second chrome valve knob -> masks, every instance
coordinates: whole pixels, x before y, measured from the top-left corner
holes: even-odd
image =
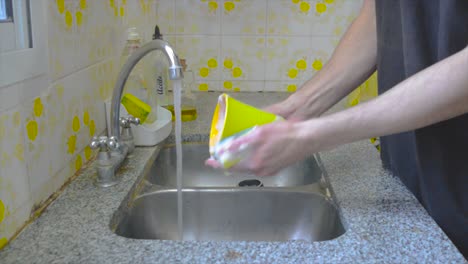
[[[99,149],[100,152],[106,152],[110,150],[114,150],[118,147],[117,142],[114,137],[109,138],[105,136],[101,136],[99,137],[95,136],[94,138],[93,136],[91,143],[90,142],[90,147],[93,149]]]

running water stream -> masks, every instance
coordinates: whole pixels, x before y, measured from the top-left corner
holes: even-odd
[[[181,98],[182,80],[173,80],[174,105],[175,119],[175,131],[176,153],[176,160],[177,198],[177,208],[178,212],[177,216],[178,232],[178,237],[180,241],[184,241],[183,223],[183,219],[182,186],[182,153],[181,130]]]

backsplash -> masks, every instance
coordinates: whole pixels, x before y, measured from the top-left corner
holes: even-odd
[[[104,100],[110,97],[119,67],[119,57],[124,44],[127,27],[137,27],[144,40],[150,40],[155,23],[159,25],[164,37],[195,72],[196,83],[193,87],[198,91],[271,91],[294,92],[306,80],[319,71],[329,58],[340,37],[359,10],[362,0],[347,1],[343,0],[252,0],[248,1],[168,0],[108,0],[102,1],[80,0],[48,0],[46,9],[48,48],[49,74],[0,88],[0,249],[6,244],[43,203],[96,154],[87,146],[92,136],[105,131]],[[354,96],[349,104],[353,104]]]
[[[4,246],[44,202],[84,165],[95,153],[87,146],[92,136],[102,133],[105,128],[104,106],[103,101],[111,95],[118,67],[118,61],[128,27],[135,26],[149,34],[154,26],[156,14],[156,1],[152,0],[127,1],[123,0],[94,1],[88,0],[49,0],[46,8],[48,45],[49,71],[48,75],[28,80],[6,87],[0,87],[0,249]]]
[[[363,0],[314,0],[310,1],[298,0],[209,1],[205,0],[178,0],[174,1],[159,1],[158,21],[165,39],[174,44],[180,56],[186,58],[189,66],[194,70],[196,77],[195,89],[202,91],[275,91],[292,92],[299,88],[302,83],[319,71],[329,58],[340,37],[358,13]]]

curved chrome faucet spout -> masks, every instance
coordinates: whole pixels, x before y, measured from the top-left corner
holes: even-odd
[[[159,39],[155,39],[144,45],[132,53],[122,68],[116,82],[113,93],[111,109],[111,136],[114,136],[118,140],[120,139],[119,130],[120,103],[125,83],[130,73],[136,64],[146,55],[152,51],[159,50],[163,52],[169,61],[169,78],[172,80],[179,80],[183,78],[182,67],[178,57],[168,42]]]

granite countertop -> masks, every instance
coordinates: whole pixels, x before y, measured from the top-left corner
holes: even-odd
[[[91,166],[84,168],[80,174],[47,209],[37,220],[30,225],[0,253],[0,263],[215,263],[323,263],[364,262],[433,263],[465,263],[464,258],[409,191],[402,184],[398,179],[383,171],[377,151],[367,140],[338,147],[332,151],[321,153],[321,157],[327,171],[341,211],[346,230],[345,234],[333,240],[313,243],[301,241],[279,242],[211,242],[144,240],[129,239],[115,235],[109,227],[111,218],[145,168],[157,157],[159,147],[136,148],[134,156],[123,165],[121,184],[105,189],[96,188],[92,183],[96,173]],[[206,136],[218,93],[208,93],[197,97],[199,104],[197,121],[183,123],[184,141],[197,141]],[[286,94],[274,93],[236,93],[234,97],[260,107],[284,98]]]

